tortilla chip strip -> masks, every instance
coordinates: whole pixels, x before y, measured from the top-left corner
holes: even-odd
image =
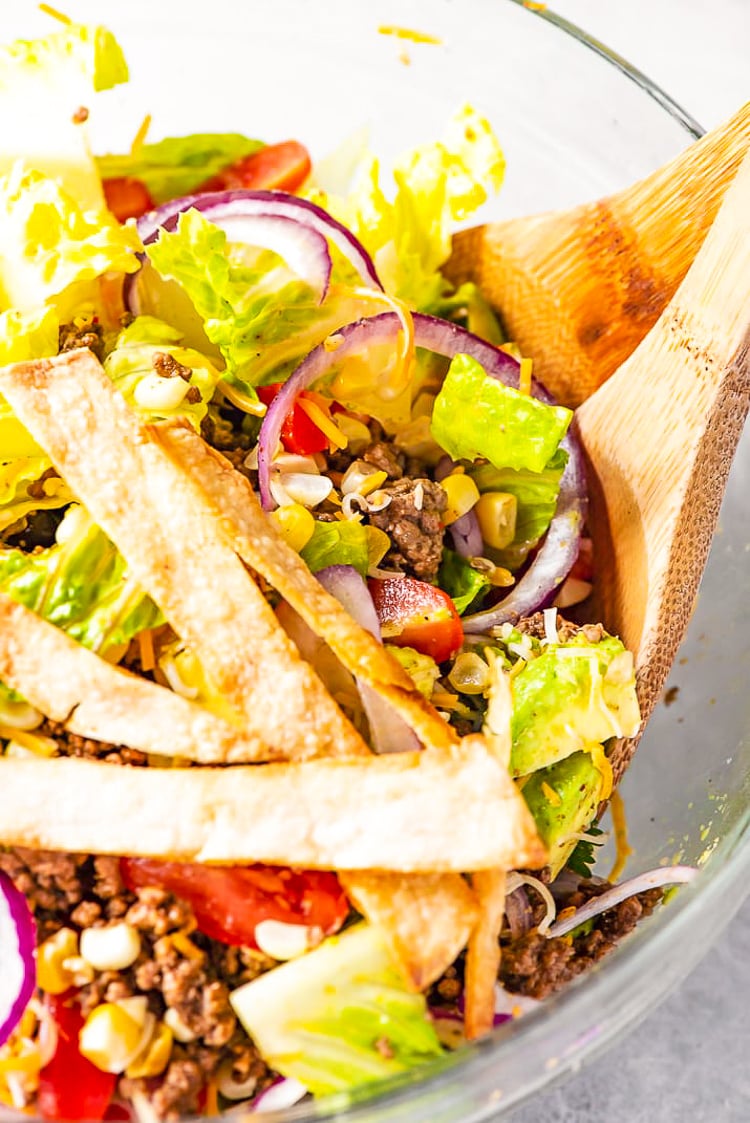
[[[151,426],[155,436],[184,472],[189,474],[196,488],[195,503],[203,505],[219,523],[228,541],[246,564],[259,573],[273,586],[313,631],[329,645],[344,666],[388,701],[414,731],[427,748],[447,748],[457,740],[454,732],[416,688],[411,678],[376,638],[358,624],[334,597],[320,585],[301,558],[284,540],[263,511],[249,481],[187,425],[172,422]]]
[[[262,862],[299,867],[343,870],[375,868],[402,872],[452,872],[537,863],[544,855],[530,817],[509,776],[488,753],[480,738],[471,738],[449,753],[408,753],[380,756],[212,769],[132,768],[68,758],[32,759],[0,758],[0,842],[56,850],[157,857],[219,863]]]
[[[354,874],[343,874],[340,879],[348,896],[357,909],[380,928],[395,957],[404,970],[416,991],[423,991],[439,978],[464,948],[479,917],[476,897],[466,881],[456,876],[425,874],[398,879],[394,875],[371,871],[361,871]]]
[[[274,754],[262,741],[234,728],[213,713],[148,680],[114,667],[32,612],[0,592],[0,680],[23,695],[37,709],[73,733],[96,740],[124,745],[150,753],[181,757],[205,764],[234,763],[273,759]]]
[[[96,521],[120,550],[137,582],[151,595],[183,640],[192,648],[216,687],[254,733],[291,759],[322,755],[363,755],[368,749],[278,623],[265,598],[219,530],[216,521],[193,503],[194,489],[184,473],[152,438],[139,418],[117,391],[90,350],[80,350],[32,363],[20,363],[0,371],[1,392]]]

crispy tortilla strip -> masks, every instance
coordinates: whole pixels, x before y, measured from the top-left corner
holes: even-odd
[[[465,1035],[470,1040],[482,1036],[492,1030],[494,1014],[494,989],[497,981],[501,957],[499,938],[504,914],[506,873],[502,870],[483,870],[472,874],[472,884],[479,903],[479,918],[469,937],[465,975]]]
[[[257,736],[292,759],[321,755],[363,755],[368,749],[281,628],[265,598],[217,527],[217,520],[193,502],[194,489],[185,474],[152,438],[138,417],[117,391],[90,350],[80,350],[32,363],[20,363],[0,371],[1,392],[79,498],[126,559],[135,580],[153,597],[177,632],[190,645],[217,688]]]
[[[207,710],[150,681],[114,667],[23,606],[0,593],[0,680],[21,693],[33,706],[77,735],[168,756],[178,756],[205,764],[238,763],[272,759],[275,755],[261,740],[234,728]]]
[[[158,857],[222,863],[259,861],[300,867],[343,870],[375,868],[419,874],[536,864],[545,857],[529,816],[510,778],[475,737],[448,753],[406,753],[372,757],[208,769],[131,768],[68,758],[30,760],[0,757],[0,842],[57,850]]]
[[[418,691],[410,677],[384,647],[352,618],[334,597],[321,586],[295,551],[289,547],[263,511],[249,481],[222,456],[205,443],[193,429],[179,423],[162,423],[151,428],[164,448],[190,477],[196,488],[195,502],[206,506],[239,556],[274,587],[313,631],[329,645],[343,665],[388,701],[414,731],[427,748],[447,748],[457,740],[452,729]]]
[[[416,992],[424,990],[439,978],[464,948],[479,917],[476,898],[469,885],[462,878],[431,874],[414,875],[397,881],[395,876],[374,871],[361,871],[354,874],[341,875],[342,884],[355,907],[372,922],[381,928],[395,956],[409,978]]]

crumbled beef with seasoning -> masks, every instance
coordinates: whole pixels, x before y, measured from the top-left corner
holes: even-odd
[[[434,582],[441,562],[444,530],[441,517],[447,506],[447,495],[441,487],[428,479],[403,478],[381,490],[391,500],[384,510],[370,514],[370,523],[388,534],[392,544],[382,564],[386,567],[392,566],[422,580]]]
[[[59,330],[59,352],[62,353],[82,348],[89,348],[101,363],[104,356],[104,343],[102,326],[98,321],[94,320],[80,325],[73,322],[61,326]]]
[[[145,753],[125,746],[92,740],[70,732],[60,723],[46,719],[37,731],[41,735],[53,738],[58,744],[58,755],[103,761],[107,763],[142,767],[147,765],[148,759]]]
[[[25,527],[4,539],[4,545],[30,553],[40,549],[46,549],[55,544],[57,529],[65,513],[64,508],[47,510],[41,509],[24,516]]]
[[[558,613],[557,618],[557,632],[560,643],[569,643],[581,632],[589,643],[595,644],[601,641],[607,633],[601,624],[588,624],[580,626],[567,620]],[[519,619],[513,626],[523,634],[527,634],[542,641],[546,636],[543,612],[537,612],[531,616]]]
[[[361,459],[387,474],[388,478],[394,480],[399,480],[404,476],[405,458],[403,453],[396,449],[394,445],[383,440],[379,440],[372,443],[361,455]]]
[[[597,918],[591,931],[575,936],[545,937],[534,930],[503,946],[500,974],[500,981],[510,991],[541,1000],[556,992],[573,979],[586,971],[610,952],[624,936],[631,932],[641,918],[650,914],[661,899],[662,891],[657,888],[627,899]],[[607,889],[607,885],[593,885],[587,882],[566,903],[566,907],[580,907],[589,897],[597,895]]]
[[[188,382],[190,381],[192,373],[191,368],[181,363],[171,354],[167,352],[155,351],[152,356],[152,363],[155,373],[161,377],[168,378],[179,377]]]

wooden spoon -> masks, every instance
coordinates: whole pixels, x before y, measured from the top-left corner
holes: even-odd
[[[682,280],[715,217],[726,188],[750,143],[750,102],[727,123],[713,131],[648,178],[613,196],[566,211],[509,220],[464,231],[456,237],[448,272],[454,279],[475,280],[502,315],[510,336],[526,355],[534,356],[534,373],[564,403],[576,406],[604,382],[631,353],[662,312]]]

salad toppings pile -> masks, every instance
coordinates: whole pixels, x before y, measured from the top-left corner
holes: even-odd
[[[374,158],[363,154],[353,186],[330,181],[297,140],[268,145],[236,134],[204,134],[147,142],[145,123],[127,155],[91,156],[85,126],[99,92],[127,79],[127,65],[112,34],[60,18],[65,25],[43,40],[17,43],[0,53],[0,100],[5,121],[23,104],[28,129],[2,138],[0,168],[0,1104],[49,1119],[175,1119],[198,1111],[268,1110],[408,1072],[518,1016],[600,959],[692,869],[664,868],[616,885],[592,875],[601,807],[615,794],[608,749],[640,728],[632,653],[585,613],[596,570],[586,529],[586,481],[571,411],[551,400],[474,285],[453,286],[443,275],[453,224],[471,215],[502,182],[504,159],[489,124],[469,106],[458,112],[441,142],[423,146],[398,164],[390,191]]]

